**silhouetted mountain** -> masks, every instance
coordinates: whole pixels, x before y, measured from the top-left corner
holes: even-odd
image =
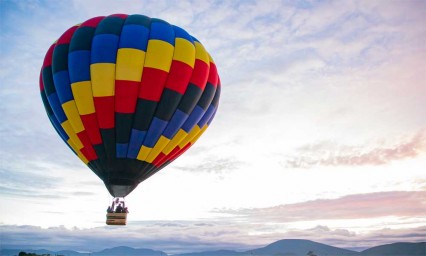
[[[8,249],[4,249],[0,250],[0,256],[14,256],[18,255],[22,251],[28,253],[35,253],[39,255],[46,255],[50,254],[52,256],[56,255],[71,256],[130,256],[163,256],[168,255],[161,251],[157,251],[149,249],[137,249],[129,247],[123,246],[119,246],[121,247],[116,247],[102,250],[102,251],[90,253],[80,253],[75,251],[69,250],[56,251],[42,250],[32,250],[28,249],[26,250]]]
[[[75,251],[69,250],[61,250],[63,251],[59,251],[54,254],[53,255],[57,255],[72,256],[85,256],[89,254],[85,253],[80,253]],[[51,251],[51,256],[52,254],[52,253]]]
[[[217,251],[210,251],[193,253],[189,253],[174,255],[175,256],[220,256],[239,256],[243,253],[230,250],[219,250]]]
[[[38,255],[49,255],[49,254],[53,256],[56,255],[75,256],[85,256],[90,254],[83,254],[75,251],[65,250],[56,252],[48,250],[42,249],[38,250],[30,249],[3,249],[1,250],[0,251],[0,255],[3,256],[16,256],[21,252],[30,253],[34,253]]]
[[[378,246],[359,252],[339,248],[307,240],[295,239],[285,239],[273,243],[262,248],[241,252],[226,250],[212,251],[193,253],[178,254],[172,256],[255,256],[307,256],[310,251],[312,255],[323,256],[426,256],[426,242],[416,243],[397,243]],[[57,252],[45,250],[30,250],[8,249],[0,249],[0,256],[16,256],[22,251],[29,253],[57,255],[72,256],[156,256],[167,255],[165,252],[148,249],[137,249],[125,246],[122,246],[91,253],[80,253],[75,251],[65,250]]]
[[[16,249],[1,249],[0,251],[0,255],[9,256],[18,255],[18,253],[22,250]]]
[[[363,256],[374,256],[378,255],[383,256],[425,256],[426,254],[426,242],[421,242],[423,243],[396,243],[378,246],[362,251],[361,254]]]
[[[267,246],[262,248],[249,251],[255,255],[264,256],[262,255],[291,256],[305,256],[310,251],[319,256],[333,256],[337,255],[342,256],[347,256],[358,255],[358,252],[356,252],[327,245],[315,242],[309,240],[293,239],[285,239],[273,243]]]
[[[97,256],[145,256],[156,256],[167,255],[167,254],[161,251],[155,251],[150,249],[146,249],[140,248],[142,249],[137,249],[129,247],[123,246],[119,246],[121,247],[116,247],[108,249],[105,249],[99,252],[93,253],[92,254],[92,255]]]

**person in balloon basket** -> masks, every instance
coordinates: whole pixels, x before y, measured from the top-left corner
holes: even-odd
[[[121,204],[120,203],[118,207],[117,207],[115,212],[118,213],[129,213],[128,208]]]
[[[124,209],[121,203],[120,203],[115,210],[115,213],[123,213],[124,211]]]
[[[111,206],[108,206],[107,211],[107,213],[114,213],[115,205],[116,201],[118,203],[119,202],[117,198],[116,200],[113,201]]]

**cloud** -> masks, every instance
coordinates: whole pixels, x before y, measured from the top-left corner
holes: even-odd
[[[284,166],[292,168],[308,168],[319,165],[324,166],[352,166],[375,165],[383,165],[391,162],[410,158],[414,158],[426,151],[426,131],[421,131],[407,140],[389,145],[383,145],[383,143],[371,147],[365,146],[345,146],[330,142],[324,142],[300,147],[297,151],[297,157],[290,157],[286,160]]]
[[[19,226],[5,225],[1,226],[3,233],[3,240],[4,248],[14,248],[27,246],[33,248],[69,249],[91,251],[99,250],[116,246],[131,246],[137,248],[149,248],[165,250],[170,253],[183,252],[188,252],[200,250],[219,248],[244,248],[248,245],[239,242],[227,241],[220,237],[224,236],[229,238],[230,235],[241,234],[232,224],[230,230],[225,229],[227,223],[222,223],[210,222],[212,223],[177,221],[172,222],[150,221],[143,222],[130,222],[125,230],[114,227],[100,227],[89,229],[67,229],[63,227],[54,227],[45,229],[33,226]]]
[[[174,221],[171,226],[164,222],[146,222],[130,223],[126,229],[111,227],[100,227],[88,229],[68,228],[60,227],[42,228],[34,226],[1,225],[2,233],[2,248],[25,248],[59,250],[67,249],[85,251],[96,251],[117,246],[130,246],[136,248],[149,248],[157,250],[162,250],[168,253],[195,252],[200,251],[226,249],[241,251],[262,247],[281,239],[291,238],[308,239],[340,247],[361,249],[386,243],[398,242],[420,242],[425,240],[421,234],[426,230],[426,226],[407,229],[405,228],[395,229],[383,228],[363,233],[359,233],[345,229],[334,229],[327,226],[319,225],[304,229],[290,229],[276,233],[266,225],[258,224],[239,224],[232,222],[205,221],[201,222],[188,222]]]
[[[219,212],[237,215],[247,219],[265,222],[275,222],[282,223],[302,221],[321,220],[333,220],[364,219],[386,217],[390,216],[400,218],[426,218],[426,191],[395,191],[391,192],[382,192],[363,194],[350,195],[334,199],[319,199],[311,201],[265,208],[242,209],[232,210],[219,210]]]
[[[184,171],[196,172],[200,172],[215,173],[219,174],[237,169],[241,166],[245,164],[244,163],[234,158],[228,157],[217,158],[213,157],[206,157],[201,161],[199,157],[193,160],[195,164],[188,164],[184,166],[174,166],[174,168]]]
[[[0,182],[0,192],[3,196],[24,197],[51,197],[60,198],[61,196],[51,193],[52,190],[56,188],[56,184],[60,183],[63,180],[50,174],[46,174],[47,166],[43,166],[35,164],[29,163],[28,162],[29,170],[20,169],[18,164],[4,163],[0,169],[0,175],[2,178]]]

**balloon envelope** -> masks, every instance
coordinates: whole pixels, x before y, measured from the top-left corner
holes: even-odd
[[[140,183],[164,167],[183,153],[197,140],[210,124],[217,110],[220,93],[220,82],[216,67],[211,57],[200,42],[181,28],[170,24],[162,20],[139,15],[117,14],[105,17],[96,17],[68,29],[47,51],[40,74],[40,84],[41,96],[50,121],[59,135],[85,164],[102,179],[112,196],[123,197],[130,193]]]

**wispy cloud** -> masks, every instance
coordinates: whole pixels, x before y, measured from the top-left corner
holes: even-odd
[[[389,145],[384,145],[384,142],[371,146],[350,146],[340,145],[336,143],[328,142],[323,142],[316,144],[308,145],[298,148],[296,157],[289,157],[289,159],[285,161],[285,165],[292,168],[308,168],[319,165],[330,166],[341,166],[347,165],[352,166],[375,165],[383,165],[393,161],[401,160],[409,158],[414,158],[426,151],[426,132],[422,131],[407,140]]]
[[[211,157],[203,157],[203,160],[200,161],[200,157],[198,157],[196,163],[190,165],[182,166],[176,165],[174,168],[184,171],[199,172],[218,173],[219,174],[225,172],[231,171],[237,169],[245,163],[230,157],[217,158]]]
[[[288,222],[318,220],[337,219],[363,219],[385,217],[391,216],[401,218],[411,218],[415,217],[426,218],[426,191],[397,191],[393,192],[383,192],[364,194],[350,195],[334,199],[321,199],[293,204],[264,208],[229,210],[221,210],[220,212],[239,215],[248,219],[259,221],[286,223]]]

